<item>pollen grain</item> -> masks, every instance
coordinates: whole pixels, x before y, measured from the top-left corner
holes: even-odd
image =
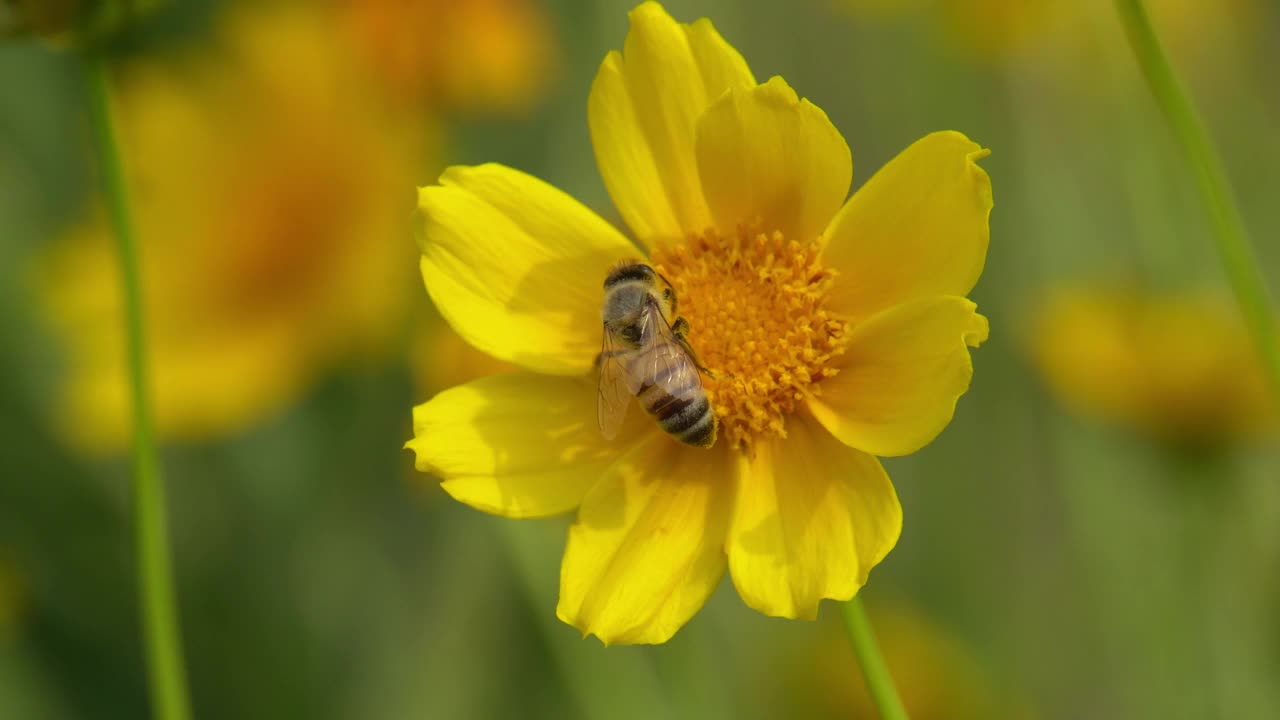
[[[703,381],[721,426],[721,437],[735,448],[750,451],[753,441],[786,436],[785,420],[803,401],[807,394],[818,394],[820,381],[835,374],[832,360],[842,352],[847,323],[833,316],[824,305],[835,273],[822,265],[820,243],[788,240],[780,233],[743,228],[728,236],[711,229],[682,243],[653,251],[651,262],[676,290],[679,312],[692,326],[688,339],[701,362],[712,374]]]

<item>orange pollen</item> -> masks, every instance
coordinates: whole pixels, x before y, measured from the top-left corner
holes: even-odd
[[[835,374],[832,359],[841,354],[848,323],[833,316],[824,306],[835,273],[822,265],[820,243],[789,241],[779,232],[767,233],[741,226],[735,234],[725,237],[713,229],[690,237],[685,243],[653,251],[651,264],[672,284],[677,300],[676,313],[690,322],[689,341],[702,364],[712,373],[702,379],[721,424],[721,439],[748,451],[755,438],[786,437],[785,420],[809,394],[818,394],[820,381]]]

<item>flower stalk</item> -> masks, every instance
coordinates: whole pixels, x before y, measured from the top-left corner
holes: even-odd
[[[842,614],[849,639],[858,662],[872,700],[883,720],[908,720],[907,714],[891,675],[881,653],[869,619],[862,604],[860,594],[842,604]]]
[[[1214,229],[1217,248],[1235,295],[1237,303],[1252,333],[1257,351],[1268,375],[1275,399],[1280,405],[1280,344],[1277,339],[1277,327],[1263,276],[1221,161],[1186,91],[1176,75],[1152,26],[1142,0],[1116,0],[1116,7],[1127,37],[1150,88],[1190,165],[1200,194],[1209,212]]]
[[[119,256],[123,284],[127,359],[134,434],[132,448],[135,512],[135,532],[141,612],[153,715],[164,720],[185,720],[190,716],[169,548],[164,490],[153,432],[146,368],[145,333],[136,245],[130,218],[127,194],[110,112],[109,75],[106,58],[100,52],[89,52],[85,57],[85,78],[94,152]]]

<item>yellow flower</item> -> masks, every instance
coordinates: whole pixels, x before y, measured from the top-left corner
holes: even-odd
[[[1213,446],[1228,438],[1261,432],[1274,425],[1277,418],[1263,374],[1247,333],[1229,300],[1208,294],[1146,294],[1130,289],[1062,288],[1048,298],[1036,315],[1032,350],[1050,388],[1065,405],[1084,415],[1133,426],[1170,442]]]
[[[424,141],[406,119],[383,114],[336,37],[329,17],[299,8],[278,8],[236,15],[221,29],[217,54],[190,58],[184,63],[126,69],[119,84],[115,115],[120,126],[142,263],[150,370],[158,429],[171,438],[194,439],[235,429],[286,406],[322,371],[353,356],[391,353],[413,298],[412,255],[401,239],[411,231],[408,208]],[[51,324],[67,349],[67,375],[60,392],[60,417],[73,438],[93,450],[121,448],[129,432],[118,272],[106,219],[100,213],[70,231],[41,264],[42,292]]]
[[[395,99],[409,103],[422,103],[462,110],[497,110],[516,111],[528,108],[542,91],[556,57],[547,18],[529,0],[344,0],[338,5],[357,48]]]
[[[599,69],[587,104],[596,159],[606,186],[641,250],[611,225],[551,185],[501,165],[450,168],[437,185],[420,189],[422,273],[429,293],[445,319],[472,345],[522,369],[451,388],[414,410],[416,467],[437,474],[450,495],[481,510],[513,517],[538,517],[578,510],[563,560],[558,617],[607,643],[662,643],[703,605],[728,568],[745,603],[771,616],[814,618],[821,598],[851,598],[898,539],[902,509],[876,455],[910,454],[929,442],[947,423],[973,372],[968,349],[986,339],[987,321],[965,297],[982,272],[988,240],[990,181],[974,161],[987,152],[955,131],[931,134],[906,149],[845,202],[851,182],[850,150],[824,113],[776,77],[762,84],[707,20],[677,25],[657,3],[636,7],[622,53],[610,52]],[[611,265],[641,253],[671,281],[700,359],[715,375],[704,380],[721,423],[720,441],[709,450],[682,445],[635,409],[613,443],[604,440],[597,424],[593,361],[601,346],[602,282]]]

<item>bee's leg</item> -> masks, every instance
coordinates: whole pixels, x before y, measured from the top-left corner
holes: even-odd
[[[689,322],[683,317],[677,317],[671,327],[672,333],[681,344],[692,359],[697,369],[712,379],[716,379],[716,375],[701,363],[689,342],[687,338],[690,328]]]
[[[596,354],[593,364],[593,371],[599,371],[603,363],[607,359],[611,359],[624,353],[620,350],[606,350]]]
[[[677,317],[671,328],[673,335],[680,340],[685,340],[690,330],[690,325],[686,318],[682,317]]]
[[[666,286],[663,292],[663,297],[669,304],[669,312],[674,315],[677,311],[677,297],[673,285],[661,273],[657,273],[655,268],[655,272]]]

